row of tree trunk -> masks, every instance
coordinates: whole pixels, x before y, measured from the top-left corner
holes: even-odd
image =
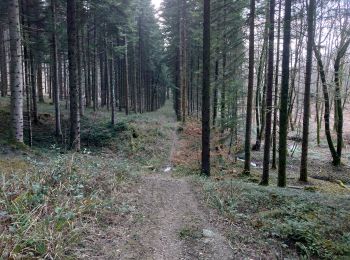
[[[80,150],[80,117],[84,116],[85,108],[90,107],[95,111],[104,107],[111,111],[111,123],[115,123],[116,110],[123,111],[127,114],[131,112],[140,113],[156,110],[162,106],[169,95],[161,70],[150,66],[149,42],[143,25],[145,17],[142,12],[137,20],[137,32],[132,35],[118,27],[107,27],[107,24],[97,25],[96,17],[92,20],[86,21],[81,1],[67,0],[66,10],[67,20],[67,49],[63,44],[59,44],[63,36],[58,30],[58,13],[57,8],[62,6],[55,0],[50,0],[49,4],[50,22],[51,27],[48,33],[49,53],[45,52],[39,40],[44,34],[43,26],[40,19],[33,19],[36,15],[40,16],[35,9],[35,0],[27,1],[11,0],[9,4],[8,28],[5,22],[0,24],[1,87],[0,91],[2,96],[11,95],[11,106],[12,134],[15,141],[23,142],[23,97],[26,96],[26,121],[28,121],[29,137],[28,143],[31,144],[31,123],[37,124],[39,120],[38,113],[38,102],[44,102],[47,98],[52,99],[55,107],[56,136],[62,140],[61,108],[62,100],[65,99],[66,105],[70,112],[70,145],[72,149]],[[9,47],[6,43],[5,36],[10,38]],[[10,57],[7,56],[7,48],[10,48]],[[10,76],[10,80],[8,85],[8,72]]]

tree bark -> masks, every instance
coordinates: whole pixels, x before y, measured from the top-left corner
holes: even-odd
[[[124,46],[125,50],[124,59],[124,68],[125,72],[124,76],[125,84],[125,112],[127,116],[129,113],[130,104],[129,93],[129,71],[128,52],[128,44],[127,37],[125,34],[124,39]]]
[[[289,89],[289,71],[290,53],[291,31],[291,6],[292,0],[286,0],[285,3],[284,26],[283,46],[282,63],[282,75],[281,90],[280,105],[279,142],[279,156],[278,179],[278,187],[286,187],[286,171],[287,149],[288,120],[288,111]]]
[[[273,169],[277,169],[277,162],[276,158],[277,150],[277,123],[278,117],[277,119],[278,109],[278,102],[279,90],[278,86],[279,82],[279,72],[280,52],[280,46],[281,26],[281,12],[282,2],[283,1],[279,0],[278,22],[278,27],[277,32],[278,30],[277,37],[277,56],[275,72],[274,93],[274,109],[273,130],[273,134],[272,132],[273,140],[272,165],[271,168]]]
[[[9,3],[9,21],[10,43],[10,53],[11,57],[10,66],[10,77],[11,99],[11,130],[12,138],[19,143],[23,143],[23,85],[21,69],[22,69],[21,42],[20,24],[19,13],[19,5],[18,0],[11,0]]]
[[[310,0],[308,10],[308,30],[307,53],[306,62],[305,83],[304,102],[303,125],[302,150],[301,161],[300,176],[299,180],[303,182],[307,182],[308,170],[307,168],[308,158],[309,120],[310,118],[310,103],[311,87],[312,65],[312,50],[314,42],[314,20],[316,5],[316,0]]]
[[[269,185],[269,174],[271,139],[271,134],[272,112],[272,99],[273,87],[274,53],[274,32],[275,10],[275,0],[270,0],[269,23],[269,37],[268,60],[268,71],[267,78],[266,101],[266,123],[265,138],[264,151],[263,168],[263,172],[262,179],[260,185]]]
[[[249,38],[249,62],[248,83],[247,106],[246,122],[245,139],[245,157],[244,170],[244,174],[250,174],[251,156],[251,149],[250,145],[251,141],[252,119],[253,101],[254,79],[254,48],[255,32],[254,28],[255,24],[255,0],[250,0],[250,20],[249,25],[250,23]]]
[[[51,74],[52,82],[53,95],[55,110],[55,133],[57,138],[60,139],[62,138],[61,122],[60,115],[60,93],[58,85],[58,69],[57,64],[58,60],[57,47],[56,26],[56,0],[51,0],[52,30],[51,54],[52,62],[52,76]]]
[[[5,29],[4,25],[0,22],[0,58],[1,86],[1,96],[7,96],[8,88],[8,78],[7,59],[6,49],[5,40]]]
[[[210,0],[204,0],[203,31],[203,82],[202,105],[202,158],[201,173],[207,176],[210,176]]]
[[[39,101],[40,103],[44,103],[45,102],[44,99],[43,87],[42,74],[42,64],[39,62],[37,65],[37,81],[38,95]]]
[[[79,102],[79,91],[77,83],[77,40],[76,9],[76,0],[67,0],[67,23],[68,45],[68,50],[69,72],[69,79],[70,101],[70,145],[71,149],[78,151],[80,150],[80,125]]]

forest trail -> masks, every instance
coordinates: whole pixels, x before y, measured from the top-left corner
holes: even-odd
[[[193,183],[191,177],[182,177],[176,176],[172,163],[173,158],[180,148],[178,143],[177,126],[173,113],[167,113],[168,106],[157,114],[149,114],[150,119],[144,124],[139,124],[148,134],[154,127],[164,134],[162,139],[154,139],[147,147],[151,152],[156,147],[161,147],[162,156],[157,155],[161,160],[152,165],[152,160],[146,162],[138,169],[134,179],[112,193],[110,199],[112,205],[116,205],[112,211],[104,215],[100,222],[103,225],[90,226],[85,238],[77,253],[80,259],[107,259],[164,260],[217,259],[224,260],[233,259],[234,254],[228,241],[223,234],[225,230],[218,219],[222,219],[214,210],[209,208]],[[129,173],[135,171],[130,168]]]
[[[142,214],[143,222],[139,225],[130,225],[128,231],[130,235],[134,240],[138,240],[134,246],[128,246],[123,248],[118,256],[122,259],[144,259],[161,260],[194,259],[233,259],[232,255],[232,251],[227,240],[210,221],[209,210],[204,208],[194,193],[193,188],[188,178],[176,178],[171,176],[171,170],[170,163],[172,155],[176,148],[176,143],[177,137],[175,132],[170,154],[169,161],[160,173],[146,174],[141,177],[140,184],[136,192],[135,208],[138,208],[138,212]]]
[[[231,250],[228,242],[208,221],[209,217],[206,212],[202,210],[196,197],[192,190],[191,186],[186,179],[176,179],[164,174],[157,174],[149,176],[145,176],[139,189],[140,205],[145,215],[146,222],[141,231],[136,231],[141,234],[141,244],[150,250],[150,259],[231,259]],[[133,233],[137,230],[131,230]]]

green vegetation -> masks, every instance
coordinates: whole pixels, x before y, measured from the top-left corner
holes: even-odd
[[[37,140],[32,149],[26,148],[22,152],[5,143],[1,144],[2,159],[0,161],[0,172],[2,183],[0,190],[0,258],[38,258],[75,259],[78,253],[76,248],[93,224],[103,228],[108,222],[107,216],[111,214],[118,215],[129,211],[128,207],[122,199],[116,199],[118,192],[137,182],[137,177],[140,171],[145,172],[162,167],[161,161],[167,159],[169,150],[168,143],[161,140],[173,138],[171,134],[175,128],[172,122],[170,105],[166,105],[161,111],[127,117],[120,115],[118,123],[113,127],[105,120],[107,113],[99,112],[102,116],[97,120],[90,120],[95,116],[92,112],[87,114],[83,121],[86,131],[82,132],[83,147],[81,153],[66,152],[64,143],[57,143],[52,133],[41,134],[44,124],[34,129]],[[1,119],[7,118],[6,108],[1,108]],[[160,128],[160,119],[165,126]],[[136,132],[135,124],[139,126]],[[47,121],[48,127],[51,121]],[[0,135],[5,133],[1,130]],[[44,137],[45,141],[39,139]]]
[[[195,227],[189,226],[188,227],[186,226],[180,230],[178,234],[181,240],[190,239],[198,239],[202,237],[203,236],[201,230]]]
[[[4,181],[0,196],[0,201],[2,232],[0,236],[0,253],[2,257],[10,256],[14,258],[23,257],[49,257],[60,258],[67,257],[73,254],[71,250],[79,240],[91,218],[99,218],[104,215],[106,211],[116,210],[121,206],[113,204],[110,198],[115,188],[128,182],[132,177],[128,172],[126,162],[112,159],[100,158],[87,154],[70,154],[60,155],[53,149],[47,157],[37,157],[29,155],[15,161],[9,160],[5,163],[8,167],[2,167],[2,177]]]
[[[296,247],[300,254],[308,258],[317,257],[328,259],[340,258],[345,259],[350,256],[350,217],[349,213],[350,207],[349,200],[349,196],[332,195],[291,189],[266,188],[253,183],[249,183],[242,180],[229,180],[216,182],[206,179],[200,179],[196,178],[197,182],[203,186],[209,204],[219,210],[235,223],[244,223],[249,225],[262,232],[264,239],[272,238],[276,238],[282,242],[282,246],[287,247]]]

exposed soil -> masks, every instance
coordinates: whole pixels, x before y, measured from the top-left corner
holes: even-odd
[[[142,174],[136,184],[130,185],[120,192],[116,191],[113,199],[124,201],[125,210],[124,214],[106,216],[103,222],[107,224],[103,231],[100,227],[90,231],[82,245],[89,245],[80,249],[79,253],[82,259],[152,259],[156,260],[169,259],[234,259],[232,250],[229,242],[221,232],[223,228],[218,221],[214,221],[213,217],[219,219],[218,215],[213,216],[213,212],[206,208],[194,191],[190,179],[186,178],[175,178],[171,176],[171,166],[165,161],[164,168],[160,173]],[[176,136],[175,134],[170,156],[171,158],[176,148]]]
[[[149,250],[149,259],[232,259],[232,251],[226,238],[220,233],[216,227],[209,222],[209,217],[206,212],[202,211],[189,183],[186,179],[175,179],[162,173],[150,176],[144,177],[138,193],[140,197],[140,205],[145,215],[145,222],[140,232],[141,244]]]

